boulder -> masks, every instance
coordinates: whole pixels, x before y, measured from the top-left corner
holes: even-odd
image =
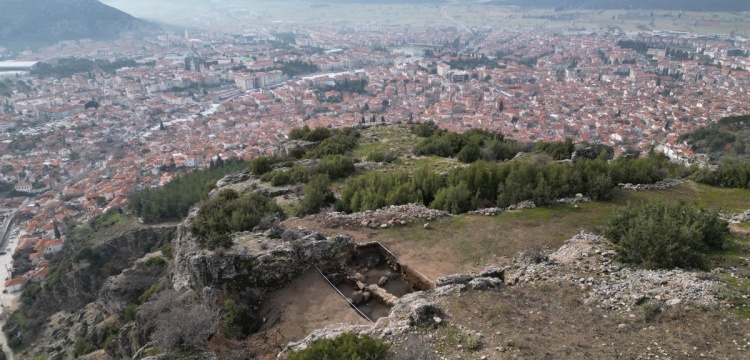
[[[506,268],[492,267],[487,267],[478,275],[481,277],[489,277],[493,278],[504,279],[505,269]]]
[[[365,281],[365,277],[363,275],[358,272],[353,275],[353,279],[358,282],[363,282]]]
[[[408,317],[409,321],[412,326],[417,326],[436,325],[442,322],[442,316],[444,316],[443,310],[434,303],[423,300],[419,300],[411,304],[411,310]],[[439,318],[439,322],[435,320]]]
[[[451,285],[465,284],[469,282],[473,277],[468,274],[464,274],[458,273],[460,274],[455,274],[444,277],[437,279],[436,283],[436,287]]]
[[[352,295],[352,301],[356,306],[364,301],[364,293],[361,291],[355,291]]]

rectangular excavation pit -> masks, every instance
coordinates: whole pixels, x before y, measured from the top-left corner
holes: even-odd
[[[409,266],[403,263],[393,254],[378,242],[367,243],[355,245],[351,251],[345,253],[333,260],[318,265],[319,271],[338,292],[363,316],[373,322],[380,318],[388,315],[390,309],[399,298],[411,292],[427,290],[434,288],[434,283]]]

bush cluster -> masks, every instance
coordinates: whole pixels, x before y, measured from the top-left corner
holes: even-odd
[[[699,209],[693,205],[679,204],[670,204],[662,200],[657,200],[652,202],[638,205],[631,204],[625,208],[617,211],[611,220],[605,234],[618,248],[618,256],[621,261],[646,268],[703,268],[705,264],[705,251],[723,248],[724,237],[728,232],[728,224],[719,218],[716,213]]]
[[[215,197],[202,205],[195,219],[190,226],[191,233],[196,236],[203,247],[210,249],[221,247],[227,247],[231,245],[231,234],[235,232],[248,231],[257,225],[263,217],[276,213],[282,213],[281,209],[274,200],[264,195],[251,192],[240,194],[232,189],[223,189]]]
[[[384,342],[369,336],[360,336],[350,333],[345,333],[333,339],[327,339],[316,341],[307,348],[297,352],[291,352],[287,358],[289,360],[341,360],[345,359],[352,360],[386,360],[388,347]]]
[[[311,177],[317,174],[324,174],[333,180],[347,177],[355,172],[354,160],[350,157],[341,155],[329,155],[322,158],[319,162],[317,166],[310,168],[300,165],[296,165],[288,169],[278,169],[265,173],[261,178],[262,181],[269,182],[275,186],[290,185],[294,184],[307,183]]]
[[[431,134],[418,143],[414,150],[414,154],[422,156],[456,157],[464,163],[470,163],[480,159],[490,161],[511,159],[518,153],[519,148],[516,142],[508,140],[500,133],[477,129],[472,129],[462,133],[456,133],[435,129],[429,125],[422,124],[414,126],[412,131],[421,135]]]
[[[570,138],[566,138],[563,142],[548,142],[540,141],[535,144],[534,149],[535,151],[539,151],[545,153],[549,155],[555,160],[563,160],[570,159],[572,155],[575,150],[575,146]]]
[[[502,164],[478,161],[464,168],[454,169],[446,175],[440,175],[425,167],[413,173],[406,171],[387,173],[369,173],[346,180],[338,206],[339,210],[349,212],[371,210],[390,205],[417,203],[454,213],[463,213],[477,208],[494,206],[505,207],[526,200],[532,200],[538,205],[547,205],[559,198],[573,196],[578,193],[586,194],[596,200],[611,200],[616,183],[621,182],[652,183],[663,179],[670,173],[672,166],[666,158],[656,153],[641,159],[620,159],[608,163],[601,159],[580,161],[572,164],[566,163],[527,161],[516,161]]]
[[[700,169],[693,174],[693,178],[698,182],[714,186],[746,189],[750,188],[750,163],[731,159],[723,162],[718,166],[716,170],[711,170],[707,168]]]
[[[319,212],[321,208],[334,201],[335,199],[333,194],[329,187],[330,183],[328,176],[324,174],[313,176],[310,181],[303,189],[303,196],[300,201],[298,211],[298,216],[303,216]]]
[[[380,162],[386,163],[390,163],[397,160],[397,156],[389,151],[384,152],[380,151],[374,151],[367,155],[367,161],[382,163]]]

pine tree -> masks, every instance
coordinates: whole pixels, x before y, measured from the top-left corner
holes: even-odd
[[[504,103],[501,99],[499,106],[499,112],[503,112],[504,110]]]
[[[166,130],[166,128],[162,121],[160,119],[160,125],[159,129],[163,131],[164,130]]]
[[[54,235],[56,239],[61,238],[61,234],[58,227],[56,220],[53,220],[54,231]]]

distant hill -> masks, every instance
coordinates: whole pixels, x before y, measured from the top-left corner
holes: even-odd
[[[103,40],[117,38],[123,33],[157,28],[157,26],[138,19],[121,11],[95,0],[0,0],[0,45],[11,49],[16,48],[37,47],[52,44],[62,40],[76,40],[84,38],[89,38],[95,40]]]
[[[491,2],[497,5],[514,5],[526,7],[547,7],[565,9],[632,9],[667,10],[702,11],[750,11],[750,2],[737,0],[716,0],[712,1],[700,0],[660,0],[656,1],[652,0],[497,0]]]

